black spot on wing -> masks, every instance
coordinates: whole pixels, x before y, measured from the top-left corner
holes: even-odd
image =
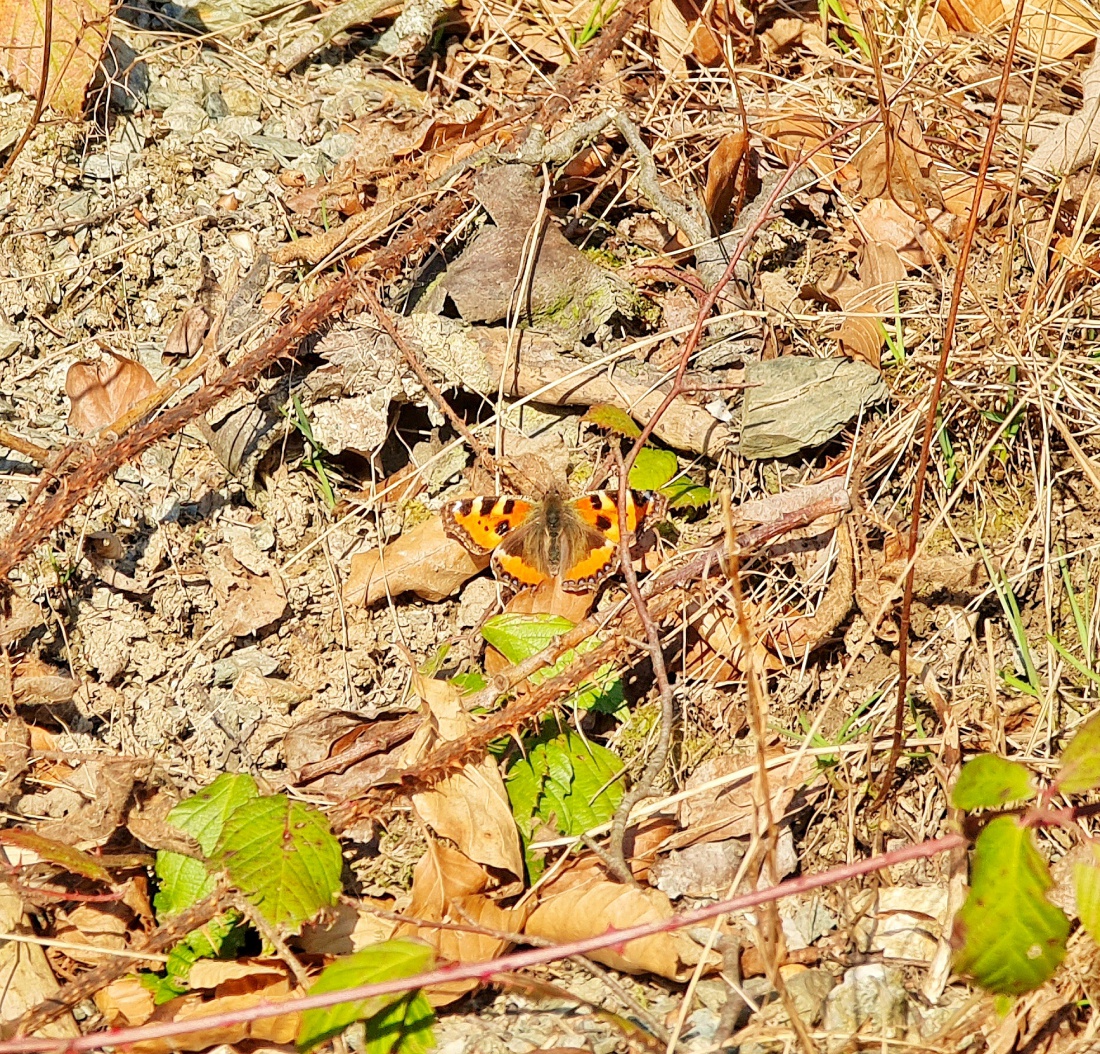
[[[459,517],[467,518],[472,515],[474,504],[474,499],[468,498],[456,504],[454,511],[455,515]]]
[[[502,537],[510,531],[511,525],[508,521],[502,520],[495,525],[493,529],[495,534],[499,537]]]
[[[511,516],[515,508],[516,502],[514,498],[506,498],[500,510],[504,516]]]
[[[601,513],[595,520],[595,527],[600,531],[606,533],[611,529],[613,522],[609,517]]]

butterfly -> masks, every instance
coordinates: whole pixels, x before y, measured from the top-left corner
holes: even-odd
[[[492,551],[491,564],[496,577],[518,592],[559,577],[562,588],[571,592],[583,592],[593,589],[618,567],[619,527],[617,497],[609,491],[597,491],[572,500],[552,490],[542,501],[534,502],[512,497],[495,496],[473,497],[444,505],[442,515],[445,532],[478,556]],[[644,516],[649,503],[648,495],[628,490],[626,502],[626,526],[633,532]]]

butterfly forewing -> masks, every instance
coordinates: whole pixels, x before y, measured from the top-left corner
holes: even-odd
[[[530,514],[533,507],[532,503],[517,498],[494,496],[485,496],[464,499],[445,505],[441,511],[445,531],[473,552],[483,554],[494,550],[508,534],[521,526]]]

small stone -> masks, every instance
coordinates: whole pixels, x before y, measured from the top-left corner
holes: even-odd
[[[850,1049],[852,1037],[861,1032],[882,1039],[898,1038],[904,1034],[907,1022],[909,998],[902,984],[900,971],[888,968],[881,964],[873,963],[850,968],[845,972],[843,982],[829,993],[826,999],[824,1019],[824,1029],[832,1034],[826,1042],[826,1049],[832,1053]]]
[[[188,99],[177,99],[164,110],[163,116],[170,129],[183,137],[194,136],[208,124],[208,116],[204,109],[192,100]]]
[[[878,891],[874,913],[866,917],[871,928],[869,945],[871,951],[881,952],[886,958],[930,962],[938,949],[938,937],[943,934],[948,910],[948,893],[945,887],[884,887]]]
[[[820,1020],[828,995],[836,987],[836,978],[826,969],[815,968],[800,970],[784,977],[786,986],[799,1015],[807,1025],[814,1025]]]

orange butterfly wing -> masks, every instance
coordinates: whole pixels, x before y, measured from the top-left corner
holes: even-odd
[[[495,549],[507,534],[521,525],[527,518],[533,507],[530,502],[508,497],[487,496],[470,498],[446,504],[442,510],[442,519],[446,533],[457,540],[476,555],[483,555]]]
[[[593,587],[617,569],[618,546],[620,538],[617,497],[605,490],[583,496],[571,503],[581,520],[603,537],[605,543],[591,548],[588,553],[570,567],[562,569],[562,581],[564,589]],[[645,514],[646,500],[635,492],[628,491],[626,497],[626,519],[628,529],[633,532]]]

